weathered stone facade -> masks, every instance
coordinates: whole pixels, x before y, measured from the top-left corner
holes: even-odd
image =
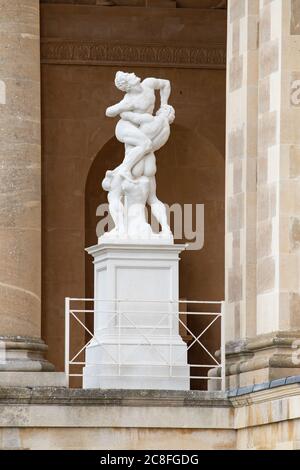
[[[299,449],[300,436],[299,363],[293,354],[300,343],[300,40],[300,0],[294,0],[51,0],[0,0],[0,160],[2,189],[0,199],[0,340],[5,342],[8,362],[0,365],[0,449],[75,448],[94,448],[269,449]],[[227,379],[229,393],[116,391],[86,391],[48,387],[64,384],[64,376],[52,372],[53,366],[43,358],[49,344],[48,357],[58,370],[63,370],[64,336],[64,296],[92,296],[91,266],[85,263],[84,248],[95,241],[96,207],[105,197],[97,190],[103,172],[121,157],[120,148],[113,138],[113,125],[100,115],[107,104],[118,98],[116,90],[111,90],[111,78],[120,66],[145,76],[157,74],[171,78],[174,89],[172,98],[177,112],[174,139],[161,155],[160,178],[167,190],[161,197],[168,202],[205,203],[205,248],[198,253],[190,253],[182,264],[181,297],[213,300],[226,298]],[[86,339],[83,334],[75,337],[74,348],[82,345]],[[225,97],[227,102],[226,117],[226,161],[224,165],[225,121]],[[172,178],[170,183],[170,162],[174,161]],[[226,14],[227,18],[227,55],[226,50]]]
[[[228,122],[227,177],[227,278],[228,338],[231,342],[228,348],[229,375],[234,378],[229,382],[246,384],[289,375],[298,365],[292,361],[293,345],[299,335],[299,281],[298,214],[297,199],[298,189],[297,159],[299,140],[297,125],[299,114],[297,95],[297,75],[299,60],[297,31],[299,2],[265,1],[233,1],[229,2],[228,104],[227,109]],[[234,166],[230,161],[232,142],[235,142],[236,155],[242,155],[245,168],[239,178],[243,183],[238,194],[234,194],[234,171],[238,173],[240,162],[236,159]],[[239,58],[241,70],[234,71],[231,78],[230,71],[231,62],[237,61],[240,44],[246,44],[251,51],[243,61]],[[231,210],[236,206],[236,214]],[[240,245],[246,249],[242,252]],[[245,262],[248,269],[243,268]],[[239,112],[233,111],[234,106]]]

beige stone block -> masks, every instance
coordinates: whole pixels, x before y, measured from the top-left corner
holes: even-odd
[[[294,35],[300,35],[300,5],[298,0],[291,0],[292,4],[291,24],[291,34]]]
[[[290,242],[291,250],[294,251],[299,251],[300,245],[300,218],[298,218],[294,217],[290,219]]]
[[[215,431],[200,431],[185,429],[184,432],[180,430],[146,430],[135,428],[129,429],[100,429],[94,428],[84,429],[71,429],[58,428],[41,430],[28,429],[22,432],[22,447],[30,449],[75,450],[87,449],[94,450],[108,449],[112,450],[125,449],[132,450],[145,449],[149,450],[154,449],[164,450],[178,448],[185,450],[208,449],[218,449],[222,448],[231,449],[235,449],[235,431],[220,431],[221,435],[221,439],[215,439]]]
[[[39,121],[40,117],[40,85],[39,81],[17,79],[5,79],[6,87],[6,102],[1,111],[1,119],[11,118],[21,120],[28,120]]]
[[[292,179],[290,180],[282,181],[280,184],[280,210],[282,215],[289,216],[293,216],[297,217],[300,213],[300,202],[299,198],[300,182],[298,179]]]
[[[19,144],[31,144],[40,145],[40,132],[41,134],[40,126],[40,122],[31,120],[21,119],[20,120],[15,117],[8,117],[2,120],[0,115],[0,130],[1,152],[5,151],[8,146]],[[40,164],[40,157],[39,162]]]
[[[237,337],[240,337],[236,335],[236,330],[235,319],[236,321],[235,312],[235,303],[231,303],[227,302],[226,305],[226,318],[225,327],[226,329],[225,334],[226,338],[226,342],[236,340]]]
[[[41,165],[40,158],[41,148],[39,143],[33,144],[26,142],[6,142],[2,141],[0,149],[0,161],[8,167],[14,168],[37,167]]]
[[[29,27],[35,26],[36,30],[39,31],[39,0],[26,0],[26,4],[24,6],[24,1],[20,0],[14,0],[13,2],[10,0],[1,0],[1,10],[6,13],[0,15],[0,30],[4,29],[8,27],[12,30],[18,32],[25,32]]]
[[[258,258],[260,258],[269,257],[272,253],[272,236],[273,228],[272,223],[268,220],[263,222],[262,222],[258,225],[257,248],[257,254]]]
[[[234,174],[235,162],[231,161],[228,160],[227,164],[226,175],[226,198],[229,198],[233,196],[234,186]]]
[[[0,326],[1,330],[1,335],[20,335],[40,337],[41,331],[41,319],[40,315],[41,305],[40,299],[36,294],[21,287],[1,281],[0,284],[1,308],[1,322]]]
[[[248,9],[247,13],[249,14],[247,15],[258,15],[259,11],[259,6],[260,0],[248,0],[247,5]]]
[[[271,6],[271,40],[279,39],[281,42],[281,31],[285,31],[284,36],[288,31],[288,27],[289,27],[288,23],[289,21],[288,16],[288,12],[289,8],[282,8],[281,2],[271,0],[270,4]]]
[[[241,193],[243,188],[243,161],[241,160],[236,160],[233,166],[233,192],[234,194]]]
[[[275,145],[277,142],[277,128],[278,122],[277,124],[278,119],[276,111],[270,113],[266,113],[260,116],[259,121],[258,131],[259,147],[264,148]]]
[[[300,177],[300,147],[298,146],[294,146],[293,144],[290,149],[290,177],[292,178],[296,178]]]
[[[290,82],[290,105],[293,107],[300,107],[300,72],[295,72],[295,71],[291,73]]]
[[[8,229],[2,228],[0,231],[0,257],[1,261],[0,268],[0,280],[4,288],[9,292],[9,289],[19,291],[26,296],[28,295],[36,299],[40,299],[40,268],[41,233],[37,230]],[[1,301],[1,309],[5,310],[3,303]]]
[[[257,327],[257,335],[264,334],[279,330],[279,310],[278,293],[274,290],[270,292],[257,295],[257,317],[256,321]]]
[[[277,112],[281,109],[282,99],[281,76],[279,72],[275,72],[277,73],[274,73],[269,76],[270,86],[270,112]]]
[[[243,307],[245,302],[241,301],[240,302],[236,302],[234,306],[234,338],[236,339],[242,337],[243,339],[244,335],[244,331],[243,326],[244,315],[242,315],[244,312]]]
[[[244,104],[246,96],[246,90],[244,86],[228,94],[227,114],[227,126],[228,132],[235,131],[239,131],[245,124],[245,115]]]
[[[282,127],[282,144],[290,144],[292,143],[298,146],[300,145],[300,135],[299,131],[298,124],[300,117],[300,108],[291,108],[289,113],[287,113],[285,117],[283,114]]]
[[[0,77],[3,79],[13,79],[20,80],[29,78],[35,81],[39,81],[40,77],[40,63],[39,59],[40,47],[40,41],[39,34],[23,33],[12,33],[2,30],[0,25]]]
[[[229,65],[229,89],[231,92],[237,89],[241,88],[243,81],[243,75],[244,69],[243,60],[243,56],[239,56],[237,57],[233,57]]]
[[[249,156],[250,157],[246,159],[245,164],[246,168],[247,176],[245,183],[244,182],[245,190],[249,193],[256,193],[257,177],[257,160],[256,158],[252,158]]]
[[[249,91],[251,94],[251,90],[256,96],[256,101],[257,99],[257,92],[258,70],[258,54],[257,50],[249,50],[247,53],[247,86],[250,87],[254,87],[254,88],[253,92],[249,87]],[[255,100],[254,103],[255,105]]]
[[[275,259],[272,257],[269,257],[258,260],[257,269],[257,289],[260,294],[274,289],[275,285]]]
[[[231,53],[235,57],[240,55],[240,36],[241,32],[240,27],[240,23],[239,21],[235,21],[232,25],[231,29],[232,33]]]
[[[228,204],[228,211],[227,216],[228,230],[230,231],[234,231],[244,227],[244,202],[245,196],[243,193],[239,193],[239,194],[229,199]]]
[[[266,5],[261,12],[260,16],[259,31],[259,36],[260,44],[266,43],[266,42],[270,41],[271,37],[271,9],[270,5]]]
[[[244,127],[240,129],[234,130],[229,133],[228,140],[228,158],[231,159],[236,158],[240,158],[244,155],[245,149],[245,132]]]
[[[257,6],[253,5],[250,9],[254,8],[253,13],[253,15],[251,12],[251,16],[248,16],[248,28],[247,45],[247,49],[250,50],[257,50],[258,48],[258,40],[259,36],[258,31],[258,24],[257,10],[258,12]],[[251,0],[249,1],[248,2],[248,6],[257,3],[257,0]]]
[[[293,328],[300,328],[300,294],[296,292],[293,292],[289,294],[290,298],[289,299],[289,306],[290,322],[290,326]]]
[[[247,135],[246,148],[247,160],[251,159],[255,160],[257,157],[257,98],[257,90],[252,88],[248,95],[248,100],[247,107],[248,105],[247,128]]]
[[[299,266],[298,256],[295,254],[281,254],[279,264],[280,288],[287,291],[291,291],[295,292],[299,287]]]
[[[269,184],[267,185],[263,185],[258,187],[257,196],[257,215],[258,221],[269,219],[276,215],[276,207],[277,199],[276,184]]]
[[[260,69],[260,77],[263,78],[277,71],[279,67],[279,45],[278,40],[274,40],[266,43],[260,48],[260,55],[259,59]]]
[[[20,203],[20,193],[4,194],[5,195],[0,194],[0,229],[15,230],[33,230],[31,231],[40,230],[41,222],[41,203],[34,193],[34,187],[32,191],[26,191]],[[11,237],[15,232],[11,231]]]
[[[67,377],[65,373],[61,372],[16,372],[18,371],[10,372],[6,372],[0,371],[0,386],[3,387],[67,387]]]
[[[259,113],[262,114],[270,111],[270,81],[269,77],[267,77],[262,80],[260,80],[259,85],[259,92],[258,105]]]
[[[282,146],[275,145],[268,148],[267,154],[268,166],[268,176],[267,180],[270,185],[276,183],[280,180],[279,179],[283,177],[283,175],[280,170],[282,170],[281,169],[280,165],[282,161],[286,156],[284,152],[284,149],[280,147]]]
[[[242,253],[241,252],[241,239],[240,235],[242,231],[239,230],[232,232],[232,265],[233,267],[238,269],[239,270],[241,262]]]
[[[242,268],[240,267],[239,269],[236,267],[229,271],[228,276],[228,301],[231,302],[236,302],[241,300],[242,298]]]
[[[258,158],[257,163],[257,181],[259,185],[262,185],[267,183],[268,181],[268,159],[266,158]]]
[[[230,0],[229,8],[230,20],[231,23],[236,20],[241,18],[245,15],[246,11],[246,0]]]

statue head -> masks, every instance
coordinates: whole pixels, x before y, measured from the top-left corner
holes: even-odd
[[[116,73],[115,80],[115,84],[118,89],[124,92],[127,92],[136,87],[140,85],[141,79],[138,77],[133,73],[127,73],[120,71]]]
[[[156,112],[156,115],[159,116],[161,115],[168,119],[169,124],[171,124],[174,122],[175,118],[175,111],[173,107],[171,105],[165,104],[166,105],[162,105],[160,109]]]

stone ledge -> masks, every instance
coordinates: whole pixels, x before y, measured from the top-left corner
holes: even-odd
[[[218,392],[186,391],[127,390],[103,390],[91,389],[87,390],[79,389],[70,389],[62,387],[0,387],[0,404],[27,404],[68,405],[76,405],[121,406],[130,406],[181,407],[219,407],[230,406],[226,393]]]
[[[18,387],[67,387],[67,377],[65,373],[61,372],[52,372],[34,371],[36,372],[26,371],[21,372],[17,370],[15,371],[0,371],[0,389],[4,387],[11,387],[9,388]]]
[[[289,385],[300,384],[300,375],[296,375],[298,376],[293,376],[285,378],[280,379],[276,379],[271,381],[259,384],[254,384],[249,386],[241,387],[233,389],[228,392],[228,398],[233,398],[251,394],[263,391],[281,387]]]

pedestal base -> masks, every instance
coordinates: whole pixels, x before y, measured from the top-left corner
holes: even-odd
[[[42,339],[24,336],[0,336],[0,372],[4,371],[9,372],[9,371],[30,372],[54,372],[54,366],[48,361],[44,357],[48,349],[48,347]]]
[[[87,348],[86,355],[86,362],[88,365],[84,368],[83,381],[83,388],[138,389],[177,390],[190,390],[190,369],[187,363],[187,347],[180,337],[175,337],[171,340],[167,338],[163,339],[151,338],[151,344],[143,342],[138,337],[130,339],[122,337],[118,345],[118,338],[109,342],[99,340],[100,345],[95,341]]]
[[[65,373],[61,372],[55,372],[54,367],[50,362],[46,360],[44,356],[48,348],[46,344],[41,339],[32,337],[22,336],[0,336],[0,387],[63,387],[67,386],[67,378]]]
[[[232,342],[226,345],[226,355],[227,363],[226,367],[227,383],[227,388],[231,389],[241,387],[267,382],[292,376],[299,375],[300,371],[300,355],[299,351],[300,337],[300,331],[294,330],[290,331],[280,331],[258,336],[255,338],[235,343]]]
[[[86,350],[86,365],[83,372],[83,388],[155,389],[190,390],[190,372],[187,360],[187,346],[179,334],[178,307],[178,271],[179,255],[186,246],[169,244],[131,244],[122,245],[100,244],[87,250],[93,255],[95,268],[95,306],[94,339]]]

